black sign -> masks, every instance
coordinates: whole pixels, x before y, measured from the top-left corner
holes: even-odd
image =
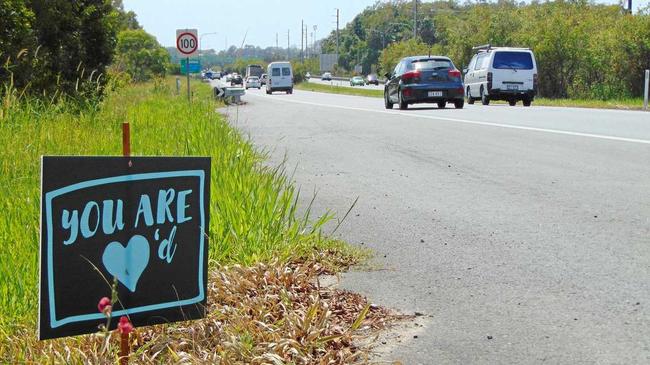
[[[116,277],[119,302],[113,304],[113,326],[122,315],[128,315],[135,327],[203,317],[206,303],[208,248],[210,158],[82,157],[43,157],[42,168],[39,338],[43,339],[97,332],[99,324],[107,322],[105,316],[98,311],[97,304],[102,297],[111,297],[111,285]]]

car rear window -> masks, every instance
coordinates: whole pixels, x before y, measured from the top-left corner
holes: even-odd
[[[533,63],[532,58],[530,53],[526,52],[496,52],[494,56],[493,67],[496,69],[520,69],[529,70],[533,69]]]
[[[454,68],[453,64],[449,60],[441,59],[423,59],[421,60],[416,60],[411,62],[409,69],[422,70],[434,70],[439,69]]]
[[[272,76],[281,76],[281,69],[279,68],[272,68]]]
[[[282,76],[291,76],[291,73],[290,68],[286,67],[283,67],[282,70]]]

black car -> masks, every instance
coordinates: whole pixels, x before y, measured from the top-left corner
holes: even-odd
[[[241,75],[237,74],[233,74],[233,75],[230,81],[232,86],[239,84],[237,85],[243,85],[243,79]]]
[[[403,58],[397,65],[392,73],[385,74],[388,80],[384,89],[384,100],[386,109],[392,109],[394,104],[398,104],[400,109],[407,109],[409,104],[422,103],[437,103],[439,108],[444,108],[448,102],[453,103],[457,109],[464,108],[464,89],[460,71],[454,65],[448,57],[440,56],[415,56]]]
[[[366,85],[374,84],[375,85],[379,85],[379,81],[378,80],[377,75],[373,74],[368,74],[366,80]]]

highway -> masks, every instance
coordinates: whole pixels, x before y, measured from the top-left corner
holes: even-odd
[[[247,104],[223,109],[232,124],[250,136],[257,147],[269,151],[272,166],[285,159],[301,192],[304,207],[317,191],[314,212],[319,215],[331,208],[341,218],[358,196],[358,202],[335,236],[375,251],[372,263],[343,275],[340,286],[367,295],[374,302],[407,314],[418,313],[414,323],[376,348],[378,360],[398,360],[406,364],[585,364],[589,363],[650,364],[650,113],[572,108],[468,105],[462,110],[424,105],[409,106],[409,110],[385,110],[381,99],[319,93],[295,90],[293,95],[249,90],[243,99]]]

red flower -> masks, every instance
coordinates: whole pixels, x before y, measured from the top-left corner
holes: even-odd
[[[111,305],[111,300],[107,297],[102,297],[98,303],[98,310],[103,313],[108,309],[110,309]]]
[[[121,316],[120,319],[118,326],[119,331],[123,334],[127,334],[133,331],[133,326],[130,322],[128,318],[125,316]]]

